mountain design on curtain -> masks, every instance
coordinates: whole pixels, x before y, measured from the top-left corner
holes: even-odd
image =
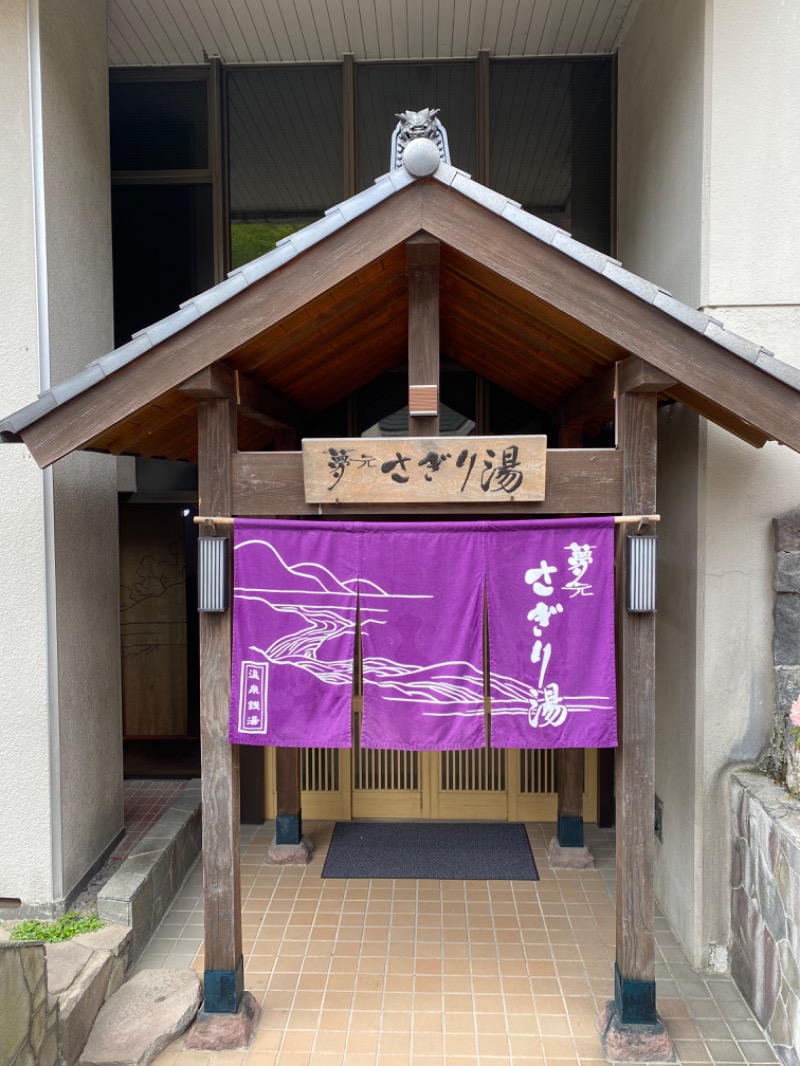
[[[491,745],[514,748],[605,747],[616,745],[613,518],[538,521],[391,523],[236,519],[234,537],[234,599],[230,742],[296,747],[350,747],[355,640],[360,619],[364,702],[361,747],[412,750],[461,750],[485,746],[485,696],[491,697]],[[484,669],[484,601],[488,618],[488,694]]]

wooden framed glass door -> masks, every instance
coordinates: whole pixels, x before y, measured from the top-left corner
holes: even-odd
[[[557,821],[557,751],[547,749],[513,750],[483,748],[472,751],[418,752],[372,750],[360,748],[362,697],[353,697],[353,749],[306,748],[301,751],[302,815],[309,820],[410,819],[526,821]],[[597,751],[587,749],[585,767],[584,821],[597,821]],[[274,817],[275,805],[274,749],[266,749],[268,790],[267,817]]]

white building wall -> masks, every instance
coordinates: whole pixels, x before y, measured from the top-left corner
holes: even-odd
[[[23,445],[0,446],[0,526],[4,563],[0,570],[0,833],[0,896],[7,907],[12,900],[49,901],[54,891],[51,796],[49,765],[50,729],[47,674],[48,658],[45,594],[43,476]],[[0,280],[3,326],[0,332],[0,395],[9,412],[33,399],[38,389],[37,300],[29,84],[28,21],[26,0],[9,0],[0,6],[0,127],[3,143],[0,159]]]
[[[21,899],[25,910],[57,911],[122,829],[122,790],[116,487],[114,459],[79,454],[41,474],[22,445],[0,446],[0,524],[13,564],[0,569],[0,882],[0,898]],[[106,32],[105,0],[66,5],[58,0],[9,0],[0,7],[0,109],[4,151],[0,152],[0,236],[4,253],[0,259],[3,329],[0,333],[0,392],[4,415],[34,399],[39,390],[64,379],[112,347]]]
[[[763,344],[785,361],[799,365],[798,325],[800,191],[794,177],[800,165],[800,11],[795,4],[754,0],[644,1],[620,52],[619,113],[619,254],[627,267],[659,282],[681,299],[709,311],[731,329]],[[657,844],[656,895],[698,967],[708,965],[709,944],[727,945],[729,930],[729,826],[727,772],[732,765],[756,761],[769,738],[773,711],[771,517],[800,503],[800,459],[774,443],[758,451],[702,420],[695,434],[687,413],[664,411],[661,416],[659,508],[663,512],[658,664],[656,791],[664,803],[664,844]]]
[[[58,658],[59,756],[64,894],[69,893],[123,828],[121,690],[119,640],[119,592],[116,463],[113,457],[80,453],[58,462],[54,468],[54,505]],[[64,380],[113,348],[107,38],[105,0],[86,0],[76,8],[59,0],[39,0],[40,22],[51,373],[54,382]]]

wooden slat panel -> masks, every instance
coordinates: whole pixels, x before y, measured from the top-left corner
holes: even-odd
[[[542,503],[491,505],[457,505],[458,513],[479,514],[496,513],[524,515],[570,513],[609,514],[620,513],[622,504],[622,454],[610,449],[565,450],[555,449],[547,452],[546,496]],[[240,453],[233,457],[232,468],[234,513],[241,516],[295,515],[410,514],[441,513],[441,506],[420,504],[397,507],[390,505],[318,505],[305,503],[301,453]]]

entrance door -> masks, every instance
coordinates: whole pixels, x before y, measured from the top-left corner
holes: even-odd
[[[393,819],[481,820],[506,821],[557,821],[557,753],[552,750],[508,750],[485,748],[469,751],[437,752],[412,752],[369,750],[360,748],[362,697],[353,697],[353,750],[309,748],[302,750],[302,810],[308,820]],[[585,767],[584,819],[589,823],[597,821],[597,751],[587,749]],[[275,801],[274,750],[268,748],[267,779],[271,783],[267,798],[267,817],[274,817]]]

